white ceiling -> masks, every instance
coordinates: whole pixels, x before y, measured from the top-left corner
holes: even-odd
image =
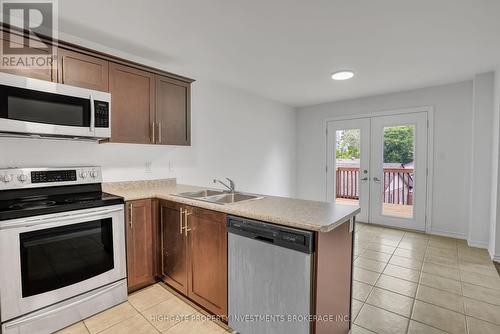
[[[195,78],[206,77],[294,106],[303,106],[336,100],[403,90],[469,79],[476,73],[492,70],[500,63],[500,0],[494,0],[228,0],[85,0],[59,0],[60,31],[162,64],[164,69]],[[330,79],[331,71],[348,68],[356,71],[355,79],[336,83]]]

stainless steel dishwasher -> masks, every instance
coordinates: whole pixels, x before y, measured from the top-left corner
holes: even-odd
[[[228,216],[228,283],[229,287],[228,306],[228,323],[231,328],[241,334],[306,334],[311,332],[311,324],[308,318],[311,314],[312,278],[312,257],[314,236],[312,232],[232,216]]]

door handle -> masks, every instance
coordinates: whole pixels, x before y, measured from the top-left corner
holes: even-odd
[[[373,177],[373,181],[379,183],[380,181],[381,180],[377,177]]]
[[[367,177],[365,177],[360,180],[361,181],[367,181],[370,179]]]

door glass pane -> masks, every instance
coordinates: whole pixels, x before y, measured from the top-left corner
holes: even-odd
[[[22,281],[22,294],[24,298],[70,285],[91,278],[114,268],[113,251],[112,218],[105,219],[23,233],[20,236],[21,269]]]
[[[395,216],[405,218],[413,218],[414,179],[415,173],[414,169],[415,163],[414,159],[415,145],[415,125],[399,126],[385,127],[383,134],[383,152],[384,157],[383,162],[383,185],[382,190],[383,192],[382,215]]]
[[[336,182],[335,187],[336,199],[336,203],[345,204],[359,205],[359,193],[360,152],[360,129],[336,130]]]

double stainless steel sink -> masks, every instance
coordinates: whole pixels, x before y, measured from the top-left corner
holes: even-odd
[[[262,196],[255,195],[236,192],[231,193],[222,191],[214,190],[210,190],[205,190],[193,192],[187,192],[176,194],[178,196],[198,200],[222,205],[235,203],[250,200],[255,200],[263,198]]]

